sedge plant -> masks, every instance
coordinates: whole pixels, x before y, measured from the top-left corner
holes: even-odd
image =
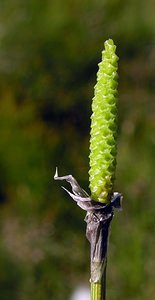
[[[65,187],[64,189],[80,207],[87,212],[85,220],[87,224],[86,232],[86,236],[90,243],[91,252],[90,259],[90,268],[91,273],[90,277],[91,289],[91,300],[106,300],[106,274],[107,256],[109,232],[110,225],[113,217],[113,209],[121,207],[121,194],[114,192],[114,184],[116,164],[117,142],[117,94],[118,76],[117,72],[118,66],[118,58],[116,54],[116,47],[112,39],[110,39],[105,42],[105,48],[102,53],[102,60],[99,64],[99,69],[97,73],[97,82],[95,86],[95,94],[92,102],[92,106],[90,147],[90,156],[89,184],[91,195],[88,195],[87,192],[82,189],[76,180],[72,175],[60,176],[59,177],[57,168],[54,178],[56,180],[65,180],[71,184],[72,192],[68,191]]]
[[[117,71],[118,67],[118,57],[116,54],[116,47],[112,39],[110,39],[105,42],[105,48],[102,53],[102,60],[99,64],[99,69],[97,75],[97,82],[95,88],[95,93],[92,104],[92,109],[93,113],[91,117],[91,127],[90,150],[90,165],[89,176],[91,195],[94,200],[108,205],[110,203],[113,192],[113,188],[114,184],[116,163],[117,143],[117,97],[118,75]],[[91,282],[91,300],[98,300],[105,299],[106,287],[106,260],[101,280],[97,282]]]

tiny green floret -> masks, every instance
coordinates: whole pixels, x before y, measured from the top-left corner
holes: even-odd
[[[90,150],[90,163],[89,178],[90,184],[91,196],[94,200],[99,201],[106,204],[109,203],[111,196],[113,192],[113,187],[115,176],[116,162],[117,146],[116,148],[117,128],[117,96],[118,76],[117,72],[118,64],[118,57],[115,52],[116,48],[112,39],[110,39],[105,42],[105,49],[102,53],[102,60],[99,64],[99,69],[97,75],[97,82],[95,86],[95,95],[93,99],[92,106],[91,127]]]

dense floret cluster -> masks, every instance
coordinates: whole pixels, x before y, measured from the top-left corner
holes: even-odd
[[[111,195],[113,191],[113,185],[115,176],[116,160],[116,155],[117,149],[116,145],[117,129],[117,94],[118,76],[117,72],[118,64],[118,58],[115,53],[116,47],[113,42],[114,41],[110,39],[105,42],[105,49],[102,53],[102,60],[99,64],[99,69],[97,75],[97,83],[95,87],[95,95],[93,99],[92,108],[93,113],[91,117],[91,127],[90,150],[90,169],[89,173],[90,177],[90,185],[91,195],[94,200],[99,201],[104,203],[108,203],[110,199]]]

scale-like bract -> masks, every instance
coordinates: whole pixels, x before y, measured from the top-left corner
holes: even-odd
[[[90,169],[89,173],[90,177],[89,179],[90,183],[91,196],[93,200],[99,201],[103,203],[109,203],[111,196],[113,192],[113,185],[115,176],[116,160],[116,155],[117,149],[116,145],[117,131],[117,94],[118,76],[117,72],[118,64],[118,58],[115,52],[117,47],[114,45],[113,40],[110,39],[105,42],[105,49],[102,53],[102,60],[99,64],[99,69],[97,75],[97,83],[95,87],[95,95],[93,99],[92,105],[92,109],[93,113],[91,117],[91,127],[90,150]]]

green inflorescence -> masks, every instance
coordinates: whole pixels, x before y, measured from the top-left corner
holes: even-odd
[[[113,186],[115,175],[117,146],[116,148],[117,128],[117,94],[118,76],[117,72],[118,64],[118,58],[115,52],[116,48],[112,39],[110,39],[105,42],[105,49],[102,53],[102,60],[99,64],[99,69],[97,75],[97,83],[95,87],[95,95],[93,99],[92,105],[92,109],[93,113],[91,117],[91,127],[90,150],[90,172],[89,170],[90,179],[89,177],[90,185],[91,195],[94,200],[99,201],[103,203],[108,203],[113,192]]]

